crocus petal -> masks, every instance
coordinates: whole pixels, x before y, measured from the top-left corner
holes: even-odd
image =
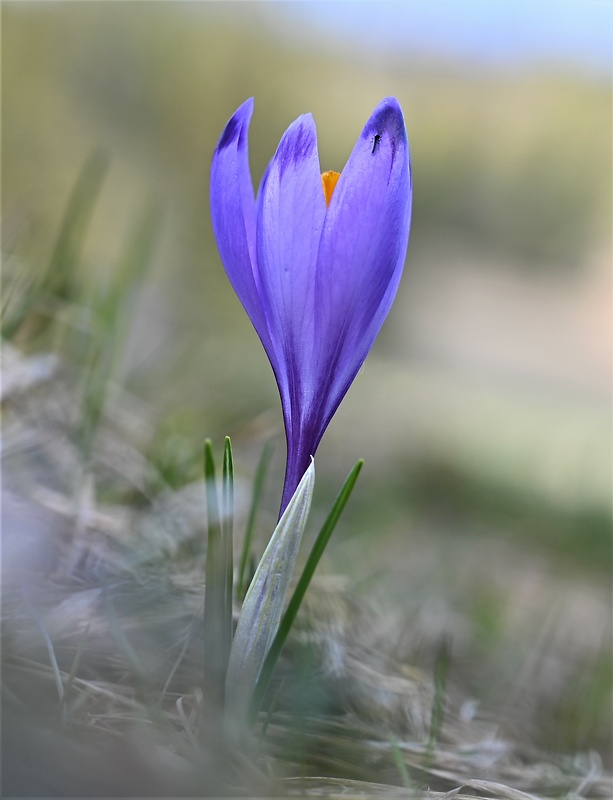
[[[276,362],[279,368],[275,372],[279,386],[287,431],[293,431],[300,423],[300,416],[314,389],[307,379],[312,370],[310,360],[313,354],[315,269],[319,244],[326,208],[321,182],[315,126],[311,115],[304,115],[294,122],[284,134],[263,182],[258,201],[257,236],[257,256],[261,299],[271,339],[276,349]]]
[[[288,453],[285,483],[281,508],[288,502],[318,445],[328,424],[367,355],[389,311],[402,273],[408,240],[411,207],[410,160],[407,137],[401,110],[395,98],[387,98],[376,108],[360,136],[335,188],[324,222],[315,272],[314,335],[309,344],[313,349],[302,369],[303,395],[300,424],[287,429]]]
[[[317,264],[315,317],[320,335],[318,339],[320,371],[317,380],[325,408],[321,424],[326,426],[367,355],[391,307],[402,272],[408,240],[411,205],[410,155],[402,112],[395,98],[387,98],[376,108],[358,140],[337,184],[324,224]]]
[[[270,339],[260,300],[257,281],[256,240],[256,208],[248,158],[248,130],[254,106],[252,98],[242,104],[228,122],[221,136],[214,154],[211,168],[210,191],[210,204],[213,229],[222,261],[230,281],[268,353],[271,348]]]
[[[225,269],[266,350],[280,390],[288,447],[282,513],[309,465],[327,425],[364,360],[390,308],[400,280],[408,239],[411,208],[411,186],[409,149],[401,110],[395,98],[387,98],[376,108],[356,144],[326,209],[319,169],[315,128],[311,115],[300,117],[286,132],[268,168],[255,201],[248,165],[247,133],[253,105],[251,100],[241,106],[225,128],[215,153],[211,175],[211,209],[215,234]]]

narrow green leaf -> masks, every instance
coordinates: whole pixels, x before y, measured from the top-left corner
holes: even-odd
[[[89,457],[92,440],[105,407],[110,382],[116,372],[130,319],[130,304],[150,262],[159,225],[159,208],[151,203],[145,210],[132,231],[117,265],[111,286],[101,298],[92,299],[90,305],[93,311],[90,333],[86,350],[81,359],[83,365],[81,379],[83,383],[83,416],[80,440],[85,456]]]
[[[247,590],[246,579],[246,570],[251,551],[251,546],[257,513],[263,488],[265,476],[269,465],[274,447],[272,441],[268,441],[264,447],[256,471],[251,505],[240,557],[237,582],[237,595],[238,599],[243,599]]]
[[[434,670],[434,686],[435,690],[432,710],[431,715],[431,721],[427,753],[428,759],[431,760],[441,732],[445,702],[447,679],[451,661],[451,644],[447,637],[443,637],[439,644]]]
[[[390,739],[390,745],[393,759],[401,780],[403,787],[407,790],[411,792],[415,789],[412,783],[401,751],[396,739],[393,735]]]
[[[341,489],[329,514],[320,530],[292,596],[274,639],[264,661],[255,689],[251,703],[249,716],[251,723],[255,722],[284,644],[294,622],[303,599],[317,566],[352,492],[364,462],[360,459],[350,472]]]
[[[50,295],[66,300],[72,299],[75,285],[74,277],[90,222],[109,164],[108,156],[101,150],[95,150],[85,161],[67,203],[51,258],[44,273],[39,280],[32,284],[8,319],[3,320],[2,336],[9,339],[18,331],[25,319],[40,303],[43,298]],[[41,333],[49,324],[50,317],[40,315],[29,325],[28,334],[30,339]]]
[[[233,527],[234,477],[234,470],[233,455],[230,437],[226,436],[224,443],[223,470],[222,477],[223,481],[222,490],[222,524],[223,528],[231,533]]]
[[[2,306],[0,322],[0,327],[3,339],[8,340],[19,330],[24,318],[33,307],[37,293],[37,285],[40,281],[21,259],[16,259],[16,265],[11,270],[11,252],[6,252],[3,258],[3,266],[4,274],[2,290]]]
[[[225,594],[224,615],[224,629],[225,633],[224,648],[224,663],[227,668],[232,639],[233,582],[233,525],[234,503],[234,471],[233,456],[230,437],[226,437],[224,444],[223,471],[222,480],[222,508],[221,531],[222,557],[224,568]]]
[[[247,717],[252,694],[268,651],[277,631],[289,589],[292,574],[310,508],[314,485],[314,461],[306,472],[278,524],[262,557],[245,598],[232,646],[226,681],[226,707],[230,723],[240,725]]]
[[[57,295],[63,297],[69,297],[72,286],[72,277],[79,258],[84,240],[100,189],[109,166],[109,158],[103,150],[95,150],[86,160],[69,199],[59,233],[48,269],[48,289]]]
[[[214,705],[223,707],[225,665],[224,660],[225,574],[225,567],[222,550],[219,512],[215,479],[215,467],[211,441],[207,439],[204,448],[204,471],[207,506],[207,525],[208,535],[205,571],[204,640],[205,674],[205,683],[204,690]]]

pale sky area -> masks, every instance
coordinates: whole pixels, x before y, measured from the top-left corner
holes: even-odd
[[[407,54],[440,56],[513,66],[535,61],[582,68],[603,76],[611,75],[613,52],[613,0],[365,0],[300,0],[270,4],[277,21],[280,11],[308,36],[319,30],[325,43],[336,40],[340,45],[354,44],[376,51],[400,51]],[[311,30],[304,30],[305,21]]]

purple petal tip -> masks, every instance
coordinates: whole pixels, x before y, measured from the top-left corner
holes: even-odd
[[[288,128],[279,145],[274,159],[278,164],[281,177],[286,168],[308,159],[317,147],[315,123],[311,114],[303,114]]]
[[[217,147],[218,152],[224,149],[238,138],[244,125],[248,123],[252,115],[254,106],[254,99],[250,98],[241,105],[230,119],[226,125],[219,140]]]

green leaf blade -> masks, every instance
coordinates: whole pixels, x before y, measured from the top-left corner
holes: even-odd
[[[354,488],[363,465],[363,460],[359,460],[350,472],[341,489],[330,512],[323,525],[317,537],[298,582],[281,621],[274,639],[266,655],[252,698],[249,713],[249,721],[253,724],[256,720],[282,649],[297,615],[301,604],[317,566]]]
[[[222,479],[222,505],[221,528],[221,555],[224,573],[224,614],[223,625],[224,635],[223,650],[224,672],[227,667],[232,641],[233,582],[233,526],[234,504],[234,467],[232,447],[230,438],[226,436],[224,444]]]
[[[229,720],[234,724],[241,724],[247,717],[252,694],[268,651],[277,631],[288,593],[293,570],[310,509],[314,485],[314,461],[306,472],[278,524],[262,557],[245,598],[231,650],[226,679],[226,708]]]
[[[211,440],[206,439],[204,450],[204,470],[207,511],[207,552],[205,570],[204,637],[205,681],[204,691],[215,707],[223,708],[224,696],[224,676],[225,672],[224,653],[224,636],[225,594],[224,579],[225,569],[221,544],[220,520],[215,477],[215,466]]]
[[[255,525],[256,515],[263,489],[264,481],[271,458],[274,447],[272,442],[268,441],[264,447],[256,470],[251,505],[247,524],[240,557],[237,579],[237,595],[239,600],[243,599],[247,590],[246,579],[246,571],[249,558]]]

